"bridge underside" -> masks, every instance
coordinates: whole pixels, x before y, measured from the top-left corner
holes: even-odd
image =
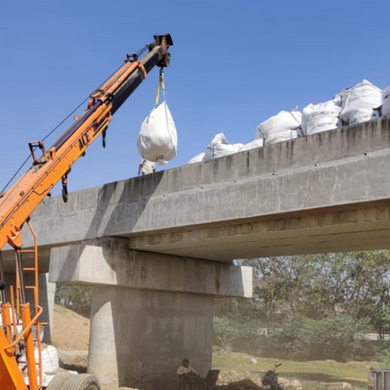
[[[136,250],[223,261],[242,258],[251,258],[273,256],[352,251],[390,249],[390,211],[389,200],[375,203],[360,204],[347,207],[322,210],[310,210],[282,215],[275,215],[270,218],[265,217],[246,221],[231,222],[218,225],[176,230],[139,236],[129,236],[129,248]]]

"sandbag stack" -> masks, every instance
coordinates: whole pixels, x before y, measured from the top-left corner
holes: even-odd
[[[379,116],[379,113],[374,113],[374,110],[382,105],[382,90],[366,80],[365,80],[351,88],[343,104],[341,113],[341,117],[345,124],[351,125],[365,122]]]
[[[201,153],[200,153],[196,155],[191,159],[187,162],[187,164],[191,164],[201,162],[204,160],[205,153],[203,152]]]
[[[217,134],[208,146],[206,153],[196,156],[187,163],[206,161],[238,152],[271,145],[279,142],[332,130],[348,125],[352,125],[378,118],[382,116],[390,116],[390,85],[383,91],[368,81],[364,80],[353,87],[341,91],[331,100],[321,103],[307,105],[303,110],[302,114],[295,109],[291,112],[281,111],[257,126],[255,140],[245,145],[240,144],[230,145],[223,133]]]
[[[261,137],[260,137],[244,145],[239,151],[244,151],[253,149],[257,148],[265,146],[264,145],[264,139]]]
[[[298,138],[303,135],[301,127],[302,118],[302,114],[294,109],[293,112],[281,111],[276,115],[263,122],[258,126],[256,134],[256,138],[264,138],[264,145],[266,146],[291,139]]]
[[[382,115],[385,116],[390,116],[390,85],[384,89],[383,96]]]
[[[203,161],[207,161],[213,159],[225,156],[236,153],[243,147],[243,144],[237,143],[239,144],[230,144],[223,133],[218,133],[213,139],[208,146],[204,156]]]
[[[340,115],[342,107],[342,99],[340,95],[336,95],[333,99],[327,102],[317,104],[317,105],[310,104],[303,109],[302,122],[302,130],[304,135],[310,135],[318,133],[335,129],[343,125]]]

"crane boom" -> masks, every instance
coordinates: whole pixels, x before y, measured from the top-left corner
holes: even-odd
[[[33,211],[51,190],[58,181],[62,178],[66,193],[66,177],[71,167],[74,163],[100,134],[105,132],[114,114],[145,78],[147,74],[155,65],[168,66],[170,56],[167,50],[172,43],[171,36],[169,34],[162,36],[155,36],[155,42],[148,46],[150,51],[140,61],[134,53],[132,59],[128,58],[123,66],[99,88],[92,94],[87,108],[83,115],[75,121],[47,151],[42,142],[33,142],[29,144],[33,159],[33,165],[8,191],[0,195],[0,251],[7,242],[15,248],[21,247],[20,232],[22,227]],[[38,147],[42,152],[42,156],[38,160],[34,153]]]
[[[31,168],[7,191],[0,195],[0,296],[1,300],[0,315],[0,390],[33,390],[44,389],[43,382],[40,332],[40,316],[43,310],[39,305],[38,280],[38,250],[37,239],[30,223],[30,215],[40,203],[50,192],[58,181],[62,180],[64,201],[67,201],[67,176],[72,166],[79,157],[85,154],[86,150],[101,133],[104,147],[106,131],[113,115],[141,83],[154,66],[167,67],[171,59],[167,49],[173,44],[170,34],[154,36],[155,41],[147,46],[149,52],[140,60],[137,53],[129,53],[125,62],[112,76],[90,95],[90,100],[83,114],[56,140],[52,146],[46,149],[42,141],[29,142],[29,146],[33,161]],[[8,303],[6,298],[3,267],[1,251],[7,243],[15,249],[15,286],[9,286],[9,294],[12,305]],[[24,224],[31,230],[34,240],[34,249],[23,249],[21,232]],[[34,267],[24,267],[21,257],[23,253],[34,253]],[[47,389],[66,389],[60,384],[64,377],[60,374]],[[33,272],[33,285],[25,286],[24,274],[28,272]],[[34,302],[31,309],[25,293],[27,289],[32,289]],[[68,377],[70,389],[76,388],[72,383],[73,378]],[[86,390],[91,387],[81,387],[78,381],[77,389]],[[28,373],[28,384],[27,386],[23,374]],[[38,157],[34,154],[37,150],[42,154]],[[32,335],[35,327],[36,336]],[[21,360],[22,355],[26,361]],[[93,387],[99,390],[98,386]]]

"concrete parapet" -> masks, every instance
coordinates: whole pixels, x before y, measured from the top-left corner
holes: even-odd
[[[101,246],[95,246],[83,244],[52,248],[50,262],[50,281],[54,282],[99,285],[111,285],[131,288],[203,294],[218,296],[252,297],[252,267],[242,267],[197,259],[128,250],[126,239],[104,239]]]
[[[390,117],[383,117],[376,120],[243,152],[202,163],[188,165],[80,191],[70,194],[68,203],[63,204],[61,197],[48,198],[32,215],[32,221],[43,249],[105,237],[127,237],[131,248],[136,250],[221,261],[229,261],[236,258],[257,257],[338,251],[350,251],[388,248],[389,225],[379,220],[382,207],[388,207],[390,190],[388,171],[390,155]],[[353,223],[350,214],[365,214],[369,209],[373,223]],[[300,229],[298,222],[319,221],[315,229]],[[33,242],[26,231],[25,246],[31,246]],[[334,232],[344,234],[343,244],[337,241],[341,236]],[[3,257],[7,260],[6,250]]]

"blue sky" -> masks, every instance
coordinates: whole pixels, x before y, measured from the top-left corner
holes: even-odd
[[[183,165],[196,154],[203,151],[216,133],[223,132],[231,143],[247,143],[254,139],[257,125],[281,110],[290,110],[297,104],[301,111],[307,104],[325,101],[344,88],[352,86],[365,78],[382,88],[390,84],[389,1],[338,0],[318,1],[211,0],[207,1],[102,1],[98,0],[26,1],[3,2],[0,11],[1,92],[0,97],[2,146],[0,156],[0,190],[28,155],[28,141],[41,139],[116,69],[120,66],[127,52],[135,51],[152,41],[154,34],[171,33],[174,42],[171,65],[166,71],[167,100],[177,127],[179,140],[177,157],[161,170]],[[140,125],[153,107],[158,79],[158,69],[154,70],[115,115],[107,133],[107,148],[103,149],[99,140],[88,149],[85,157],[76,162],[69,177],[69,192],[136,176],[140,159],[136,145]],[[60,132],[46,142],[49,147]]]

